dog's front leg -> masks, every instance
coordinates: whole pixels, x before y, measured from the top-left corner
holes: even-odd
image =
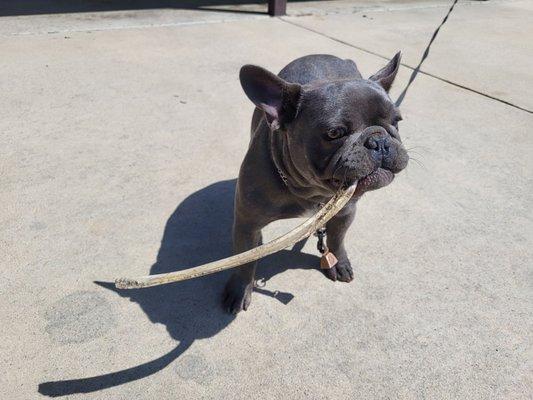
[[[225,287],[223,298],[223,306],[229,313],[236,314],[242,310],[247,310],[250,303],[254,284],[254,279],[257,262],[253,262],[244,265],[238,268],[230,278]],[[261,244],[262,237],[261,232],[262,227],[255,224],[243,221],[243,219],[236,216],[233,229],[233,245],[234,255],[251,249]]]
[[[326,223],[327,239],[327,243],[328,249],[338,258],[338,263],[330,269],[324,270],[327,277],[335,281],[349,282],[353,280],[353,270],[344,245],[345,234],[353,221],[355,216],[356,206],[356,200],[349,202],[342,211]]]

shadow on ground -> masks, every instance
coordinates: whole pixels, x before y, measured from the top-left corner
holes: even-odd
[[[39,393],[53,397],[81,393],[92,392],[116,386],[147,377],[163,369],[183,354],[195,340],[212,337],[229,325],[235,317],[222,311],[221,300],[224,284],[231,271],[221,273],[183,282],[144,289],[130,290],[117,290],[112,283],[100,282],[95,283],[137,303],[147,315],[151,322],[164,324],[172,338],[179,342],[176,348],[164,355],[149,362],[123,370],[86,378],[53,381],[41,383],[38,388]],[[228,180],[215,183],[187,197],[177,208],[167,221],[156,263],[150,269],[151,274],[163,273],[183,269],[231,255],[231,230],[233,219],[233,200],[236,180]],[[285,250],[262,260],[257,277],[266,282],[273,276],[290,268],[310,269],[319,265],[318,256],[301,253],[304,242],[296,244],[292,250]],[[266,288],[256,288],[256,294],[268,295],[287,305],[293,297],[290,293],[271,292]],[[249,312],[253,312],[253,305]]]
[[[43,0],[0,0],[0,16],[8,16],[86,12],[115,11],[139,10],[148,9],[184,9],[251,14],[266,14],[268,0],[157,0]],[[257,4],[264,5],[264,12],[241,8],[242,5]],[[292,0],[295,1],[306,1],[304,0]]]

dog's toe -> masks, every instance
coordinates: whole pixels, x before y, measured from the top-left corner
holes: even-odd
[[[251,302],[251,290],[248,286],[234,280],[230,280],[226,286],[223,296],[223,306],[224,310],[231,314],[237,315],[236,314],[243,310],[247,310]]]
[[[326,276],[333,281],[350,282],[352,281],[354,276],[352,267],[349,260],[343,260],[338,262],[335,266],[330,269],[324,270]]]

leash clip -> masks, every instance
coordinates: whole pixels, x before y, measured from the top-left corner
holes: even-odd
[[[320,262],[321,269],[330,269],[334,267],[338,262],[338,261],[334,254],[330,252],[324,240],[327,235],[326,228],[322,227],[315,232],[315,236],[318,238],[317,247],[318,250],[322,255]]]
[[[324,241],[326,237],[326,229],[327,228],[323,227],[316,230],[315,235],[318,239],[317,246],[317,250],[322,254],[326,253],[328,249]]]

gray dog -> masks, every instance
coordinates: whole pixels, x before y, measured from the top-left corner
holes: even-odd
[[[251,65],[243,66],[240,72],[240,82],[247,96],[256,106],[252,119],[250,145],[240,169],[236,191],[233,236],[234,253],[239,253],[257,246],[261,241],[261,229],[269,223],[278,219],[300,217],[317,211],[319,206],[328,201],[341,186],[357,183],[357,188],[353,198],[338,214],[327,223],[327,247],[338,257],[338,264],[324,272],[330,279],[348,282],[353,279],[353,271],[343,243],[346,232],[355,217],[356,202],[364,192],[381,188],[391,182],[394,175],[407,167],[408,156],[398,133],[398,123],[402,118],[388,94],[399,67],[401,54],[397,53],[387,65],[368,79],[363,79],[354,62],[329,55],[310,55],[297,59],[286,66],[277,76],[262,68]],[[256,262],[240,267],[229,280],[224,291],[224,306],[231,314],[247,309],[251,301],[256,266]]]

